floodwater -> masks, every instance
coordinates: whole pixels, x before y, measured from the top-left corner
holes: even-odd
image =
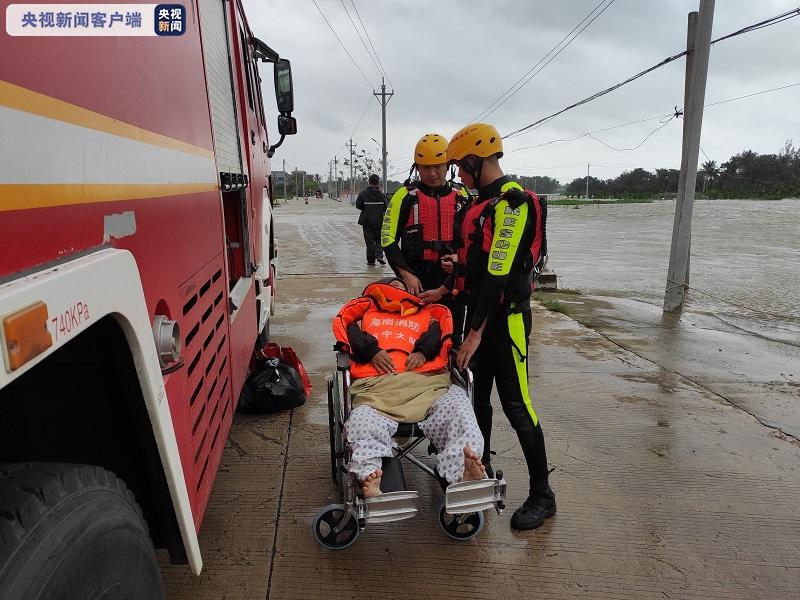
[[[710,315],[719,320],[721,326],[752,333],[773,340],[800,346],[800,199],[775,201],[735,200],[699,200],[693,210],[690,287],[687,309]],[[648,204],[590,205],[579,208],[553,206],[548,213],[548,242],[551,266],[558,274],[560,288],[576,288],[587,294],[627,297],[662,306],[665,289],[675,206],[675,201],[658,201]]]

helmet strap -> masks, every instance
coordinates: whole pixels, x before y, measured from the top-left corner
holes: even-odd
[[[474,162],[470,163],[467,159],[462,160],[460,164],[463,169],[473,178],[474,184],[474,189],[481,189],[480,180],[482,172],[483,162],[483,157],[476,157]]]
[[[404,183],[405,187],[411,187],[413,182],[413,175],[416,170],[417,170],[417,166],[415,162],[411,167],[409,171],[408,177]]]

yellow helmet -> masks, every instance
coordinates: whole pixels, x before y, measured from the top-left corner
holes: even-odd
[[[447,163],[447,142],[445,137],[436,133],[427,133],[417,142],[414,152],[414,163],[417,165],[440,165]]]
[[[501,157],[503,153],[503,149],[501,137],[495,127],[489,124],[477,123],[466,126],[453,135],[447,147],[447,163],[459,161],[469,155],[473,155],[484,158],[497,154]]]

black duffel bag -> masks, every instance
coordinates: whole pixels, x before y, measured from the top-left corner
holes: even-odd
[[[260,364],[261,368],[250,375],[246,381],[241,394],[238,407],[239,412],[247,414],[257,414],[272,413],[290,409],[300,406],[306,402],[306,393],[300,376],[297,370],[291,366],[276,359],[271,359]]]

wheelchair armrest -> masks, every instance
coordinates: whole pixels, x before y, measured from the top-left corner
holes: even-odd
[[[344,351],[337,351],[337,371],[350,371],[351,359],[349,353]]]

